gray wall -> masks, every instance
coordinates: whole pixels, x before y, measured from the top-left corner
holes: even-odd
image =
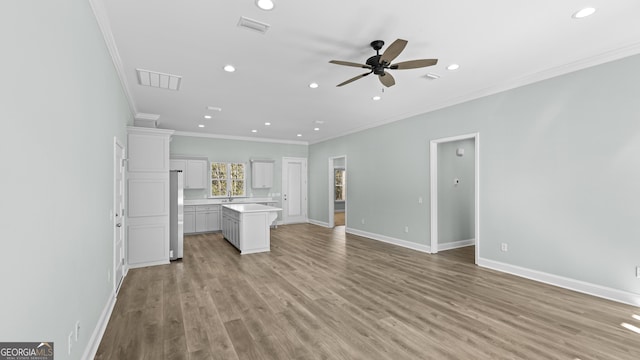
[[[173,136],[170,146],[170,155],[181,155],[204,156],[211,161],[234,162],[242,162],[247,163],[247,194],[257,197],[265,197],[277,193],[282,193],[282,157],[291,157],[308,158],[308,149],[307,145],[277,143],[221,139],[187,136]],[[274,180],[272,189],[251,189],[251,180],[250,158],[275,159],[274,170]],[[185,198],[190,199],[205,198],[208,194],[208,190],[185,190]]]
[[[349,160],[349,206],[347,210],[351,228],[426,245],[429,241],[429,141],[450,136],[480,132],[480,257],[625,291],[640,295],[640,281],[634,277],[635,266],[640,264],[640,228],[636,224],[640,211],[640,161],[640,101],[640,56],[633,56],[537,83],[310,146],[310,219],[327,222],[327,186],[326,165],[328,157],[346,154]],[[509,252],[500,252],[501,242],[509,243]],[[409,233],[402,232],[403,226],[409,226]],[[425,199],[421,205],[417,200],[419,195]],[[395,174],[403,174],[400,182]]]
[[[0,315],[0,341],[51,341],[55,343],[56,359],[79,359],[84,351],[113,290],[112,283],[107,281],[107,273],[113,269],[113,225],[108,213],[113,207],[113,139],[115,135],[126,145],[125,126],[133,121],[119,81],[88,1],[70,0],[62,2],[4,1],[0,7],[0,40],[4,50],[0,62],[3,69],[3,84],[0,88],[0,116],[5,131],[0,146],[3,168],[1,212],[2,243]],[[74,342],[71,356],[67,357],[67,337],[78,319],[81,325],[79,342]]]
[[[474,239],[475,225],[474,173],[475,141],[471,139],[455,141],[438,144],[438,244]],[[464,156],[457,156],[456,152],[459,147],[464,150]],[[454,185],[454,179],[459,179],[459,183]]]

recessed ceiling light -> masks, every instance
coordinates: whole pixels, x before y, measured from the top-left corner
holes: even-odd
[[[317,83],[313,82],[314,83],[310,83],[309,86],[309,87],[315,89],[316,87],[317,89],[319,85]]]
[[[377,101],[381,99],[381,97],[379,96],[375,96],[371,98],[375,101]]]
[[[321,129],[317,127],[312,130],[316,131],[319,131]]]
[[[269,122],[265,122],[264,124],[265,126],[269,126],[272,124]]]
[[[273,1],[269,0],[256,0],[256,4],[260,9],[265,10],[271,10],[274,8],[274,4]]]
[[[575,19],[579,19],[587,17],[593,14],[596,10],[595,8],[590,7],[579,10],[571,16]]]
[[[234,66],[230,65],[225,65],[224,68],[225,71],[228,72],[234,72],[236,70]]]
[[[205,115],[204,118],[206,119],[210,119],[213,117],[210,115]]]
[[[257,131],[258,130],[254,129],[250,131],[253,133],[257,133]]]
[[[202,124],[199,124],[198,126],[199,128],[203,128],[206,126]]]
[[[435,80],[440,78],[440,76],[436,74],[431,73],[427,73],[429,74],[426,74],[426,77],[431,80]]]
[[[298,134],[295,136],[299,137],[302,137],[302,134]]]
[[[460,66],[457,64],[452,64],[448,66],[447,69],[452,71],[455,70],[459,69]]]

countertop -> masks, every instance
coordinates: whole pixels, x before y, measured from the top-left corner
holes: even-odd
[[[245,204],[231,204],[227,203],[223,205],[223,207],[238,212],[242,213],[263,212],[273,212],[280,211],[283,209],[279,208],[260,204],[251,203]]]
[[[271,203],[276,204],[279,202],[269,197],[259,198],[234,198],[231,202],[226,198],[218,198],[196,199],[184,199],[184,205],[207,205],[230,204],[237,204],[260,203]]]

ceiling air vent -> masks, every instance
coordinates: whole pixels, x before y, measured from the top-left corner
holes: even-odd
[[[238,26],[241,27],[254,31],[264,34],[265,34],[270,27],[270,25],[265,23],[242,16],[238,22]]]
[[[155,87],[165,89],[177,91],[180,87],[182,77],[180,76],[141,69],[136,69],[139,83],[140,85],[145,86]]]

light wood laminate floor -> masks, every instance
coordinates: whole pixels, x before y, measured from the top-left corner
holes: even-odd
[[[97,354],[97,359],[467,359],[640,359],[640,335],[622,327],[621,322],[640,326],[640,321],[632,318],[640,309],[477,267],[473,263],[473,247],[430,255],[308,224],[281,226],[272,230],[272,252],[242,256],[218,234],[187,236],[185,240],[184,259],[169,265],[129,270]]]

